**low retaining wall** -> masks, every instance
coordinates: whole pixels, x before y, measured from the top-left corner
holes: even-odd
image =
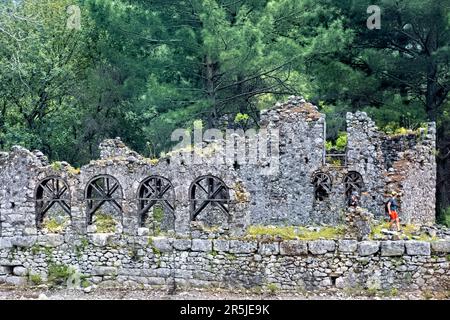
[[[285,290],[320,290],[354,288],[380,290],[398,289],[405,290],[450,290],[450,240],[441,240],[434,242],[410,241],[380,241],[328,240],[267,242],[243,240],[197,239],[179,239],[159,237],[128,237],[103,234],[93,234],[85,237],[54,235],[0,238],[0,282],[18,285],[35,284],[53,277],[48,271],[56,265],[74,266],[86,286],[90,283],[145,287],[173,285],[174,281],[178,287],[251,288],[277,288]]]

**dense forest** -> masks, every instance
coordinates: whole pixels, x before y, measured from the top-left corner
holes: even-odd
[[[321,111],[327,114],[328,138],[334,141],[345,128],[344,118],[347,111],[362,110],[367,112],[384,131],[393,133],[416,129],[429,120],[436,121],[438,126],[438,218],[443,221],[450,203],[450,0],[381,0],[372,2],[359,0],[35,0],[0,0],[0,149],[7,150],[16,143],[31,149],[40,149],[53,160],[65,160],[79,166],[97,156],[99,142],[104,139],[119,136],[134,149],[149,157],[156,157],[171,146],[170,135],[175,128],[189,128],[197,121],[202,121],[205,127],[231,127],[250,128],[257,124],[259,111],[292,94],[301,95],[320,107]],[[367,10],[370,5],[377,5],[381,9],[378,26],[368,28],[368,22],[377,22],[376,11]]]

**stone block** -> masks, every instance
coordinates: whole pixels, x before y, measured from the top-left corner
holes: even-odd
[[[404,254],[405,250],[405,245],[404,241],[383,241],[381,244],[381,256],[400,256]]]
[[[258,247],[258,243],[255,241],[246,241],[234,240],[230,240],[230,247],[229,252],[234,254],[239,253],[254,253],[257,251]]]
[[[28,275],[28,272],[26,268],[21,266],[17,266],[13,268],[13,275],[17,276],[24,277]]]
[[[418,255],[429,256],[431,253],[431,247],[429,242],[421,241],[406,241],[405,243],[406,251],[407,255]]]
[[[332,240],[314,240],[316,241],[312,241],[308,242],[308,248],[311,253],[315,255],[324,254],[335,250],[335,242]]]
[[[440,240],[431,243],[431,248],[433,252],[440,253],[450,253],[450,240]]]
[[[191,249],[192,243],[193,242],[189,239],[175,239],[173,242],[173,247],[177,250],[181,251],[185,251]]]
[[[259,254],[267,256],[274,255],[278,255],[279,253],[279,243],[277,242],[273,242],[275,243],[260,243],[259,249],[258,252]]]
[[[13,247],[11,246],[13,246],[10,238],[0,238],[0,250],[3,249],[8,249]]]
[[[356,251],[358,247],[358,242],[355,240],[339,240],[338,243],[338,249],[340,252],[347,253],[351,253]]]
[[[35,228],[30,228],[28,227],[24,229],[23,234],[25,236],[32,236],[37,235],[37,229]]]
[[[363,241],[358,244],[358,254],[361,256],[367,256],[372,255],[378,252],[380,247],[380,243],[377,241]]]
[[[160,252],[172,252],[173,250],[173,248],[171,242],[172,242],[171,239],[163,237],[153,237],[152,240],[153,247],[159,251]]]
[[[308,246],[306,241],[290,240],[286,241],[284,241],[280,243],[280,254],[283,255],[293,256],[304,255],[308,254]]]
[[[229,241],[227,240],[221,240],[215,239],[217,240],[213,240],[213,247],[214,251],[221,252],[228,252],[230,247]]]
[[[11,242],[11,243],[13,246],[22,247],[29,247],[33,246],[36,242],[37,240],[37,236],[16,236],[10,238]]]
[[[211,240],[197,239],[193,239],[192,242],[192,248],[191,246],[192,251],[208,252],[212,251],[212,242]]]
[[[111,236],[110,234],[93,234],[90,236],[93,244],[94,245],[98,247],[103,247],[107,246],[108,242],[108,241]]]
[[[57,247],[63,244],[64,242],[64,237],[63,235],[53,234],[46,234],[48,235],[43,235],[38,237],[38,244],[42,246],[49,247]]]
[[[149,228],[138,228],[138,231],[137,232],[138,236],[142,237],[143,236],[148,236],[150,232]]]
[[[15,276],[7,276],[6,279],[5,283],[10,285],[19,286],[26,286],[28,281],[29,280],[25,277]]]
[[[92,268],[92,275],[95,276],[116,276],[118,273],[118,269],[114,267],[100,266],[96,266]]]
[[[0,266],[0,275],[5,275],[10,273],[11,268],[9,268],[5,266]]]

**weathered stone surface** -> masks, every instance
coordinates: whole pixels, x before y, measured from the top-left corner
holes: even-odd
[[[10,269],[4,266],[0,266],[0,275],[5,275],[10,273]]]
[[[6,284],[22,287],[20,286],[26,286],[28,282],[26,277],[13,276],[10,276],[6,277]]]
[[[214,251],[221,252],[228,252],[230,247],[229,241],[228,240],[224,240],[217,239],[213,240],[213,247]]]
[[[433,252],[440,253],[450,253],[450,240],[437,240],[439,241],[431,242],[431,247]]]
[[[358,244],[358,252],[360,256],[369,256],[374,254],[378,252],[380,247],[380,243],[377,241],[363,241]]]
[[[0,250],[3,249],[7,249],[12,247],[12,244],[11,239],[7,238],[0,238]]]
[[[92,243],[96,246],[101,247],[105,247],[108,243],[108,239],[112,236],[109,234],[93,234],[91,235]]]
[[[409,255],[418,255],[429,256],[431,253],[431,247],[429,242],[421,241],[406,241],[405,244],[406,249],[406,253]]]
[[[306,241],[288,240],[290,241],[284,241],[280,243],[280,254],[282,255],[295,256],[300,255],[304,255],[308,254],[308,245]]]
[[[355,240],[339,240],[338,243],[338,250],[341,252],[347,253],[351,253],[356,251],[358,247],[358,242]]]
[[[116,276],[118,273],[118,269],[114,267],[96,266],[92,268],[92,274],[95,276]]]
[[[172,252],[173,250],[172,244],[170,239],[161,237],[153,237],[152,240],[152,244],[154,248],[161,252]]]
[[[148,236],[150,234],[150,230],[147,228],[138,228],[138,236]]]
[[[193,240],[187,239],[175,239],[172,244],[175,249],[178,250],[182,251],[191,249],[192,241]]]
[[[16,236],[11,238],[10,239],[11,243],[13,246],[22,247],[29,247],[33,246],[36,242],[37,241],[37,237],[35,236]]]
[[[275,242],[276,243],[261,243],[259,247],[258,253],[262,255],[270,256],[271,255],[277,255],[279,252],[279,243]]]
[[[334,241],[332,240],[314,240],[316,241],[312,241],[308,242],[308,248],[311,253],[316,255],[320,254],[324,254],[330,251],[334,251],[336,245]]]
[[[229,241],[230,245],[229,252],[232,253],[253,253],[257,251],[258,247],[258,243],[255,241],[245,241],[235,240],[231,240]]]
[[[195,251],[208,252],[212,251],[212,241],[210,240],[197,239],[193,239],[192,242],[192,251]]]
[[[405,250],[405,245],[404,241],[382,241],[381,246],[381,255],[384,256],[400,256],[404,254]]]
[[[49,247],[57,247],[63,244],[64,242],[64,237],[63,235],[53,234],[49,234],[47,235],[39,236],[38,239],[38,244],[42,246]]]
[[[17,266],[13,268],[13,273],[15,276],[19,276],[23,277],[27,276],[28,272],[27,269],[21,266]]]

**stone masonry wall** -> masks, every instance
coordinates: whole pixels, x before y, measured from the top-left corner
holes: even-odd
[[[173,287],[248,288],[268,288],[275,286],[280,289],[295,291],[304,290],[354,289],[387,290],[395,288],[401,290],[429,290],[444,291],[450,289],[450,272],[448,256],[450,252],[450,240],[442,240],[435,242],[407,241],[366,241],[358,242],[354,240],[278,241],[280,242],[248,240],[168,238],[143,236],[139,237],[115,238],[110,235],[90,235],[86,237],[66,237],[58,235],[1,238],[0,245],[0,281],[16,285],[27,285],[38,280],[47,281],[49,276],[49,267],[56,264],[70,266],[88,283],[107,286],[146,287],[152,286]]]
[[[215,286],[221,283],[231,287],[241,286],[254,287],[275,284],[285,289],[319,289],[353,287],[404,288],[408,289],[427,288],[448,289],[450,244],[448,239],[437,242],[357,242],[353,240],[302,242],[244,241],[249,225],[336,225],[345,223],[347,180],[351,173],[362,178],[360,206],[379,217],[384,216],[384,203],[389,192],[394,190],[400,193],[400,217],[403,223],[434,224],[436,169],[434,154],[436,129],[433,123],[419,135],[389,137],[379,131],[371,119],[364,113],[347,114],[348,145],[345,165],[337,166],[327,163],[325,150],[326,124],[325,117],[317,108],[300,97],[292,97],[286,102],[261,113],[261,128],[269,131],[277,148],[269,148],[271,153],[253,163],[237,163],[227,158],[227,151],[222,143],[204,143],[206,149],[189,148],[175,151],[159,159],[147,159],[127,147],[119,138],[106,140],[100,146],[100,158],[77,170],[65,162],[49,163],[44,154],[15,146],[10,152],[0,152],[0,282],[23,283],[34,273],[45,279],[51,264],[73,265],[93,283],[110,280],[123,284],[129,283],[166,285],[176,277],[178,285]],[[53,214],[57,221],[63,221],[61,230],[55,231],[43,226],[44,219]],[[319,175],[326,183],[326,194],[318,196],[314,179]],[[100,229],[103,217],[113,217],[115,225],[114,231]],[[268,171],[273,168],[269,158],[278,156],[278,170]]]
[[[118,213],[124,234],[136,234],[142,225],[138,205],[139,201],[138,190],[146,178],[157,176],[171,184],[173,195],[173,231],[178,234],[190,234],[192,227],[192,201],[190,193],[196,179],[203,176],[213,176],[226,187],[228,212],[222,212],[220,205],[208,205],[206,211],[199,216],[200,220],[216,220],[224,232],[242,234],[250,224],[285,225],[342,224],[342,212],[346,210],[347,202],[344,179],[352,172],[359,174],[363,182],[360,205],[379,217],[384,216],[384,203],[389,192],[395,190],[400,193],[400,216],[403,221],[429,225],[435,221],[435,194],[436,166],[434,157],[435,141],[435,126],[431,123],[427,132],[418,137],[401,138],[396,140],[378,131],[373,122],[365,113],[347,114],[348,145],[346,166],[336,167],[325,162],[325,116],[319,112],[315,106],[298,97],[291,97],[285,104],[278,103],[273,109],[261,113],[261,128],[279,132],[278,140],[279,168],[267,175],[268,160],[260,157],[257,162],[238,165],[226,157],[227,150],[222,146],[203,153],[193,161],[185,161],[197,151],[185,150],[157,160],[147,159],[126,147],[120,139],[106,140],[100,147],[102,157],[77,170],[64,162],[49,165],[44,155],[38,151],[31,152],[20,147],[15,147],[8,153],[0,153],[0,236],[37,234],[36,217],[36,188],[47,177],[62,179],[69,189],[71,229],[76,233],[85,233],[88,227],[86,187],[93,179],[106,175],[118,181],[119,187],[116,191],[116,201],[121,207]],[[323,199],[316,199],[313,178],[316,173],[326,173],[330,179],[328,196]],[[110,201],[104,207],[111,212]],[[409,143],[402,143],[407,138]]]

